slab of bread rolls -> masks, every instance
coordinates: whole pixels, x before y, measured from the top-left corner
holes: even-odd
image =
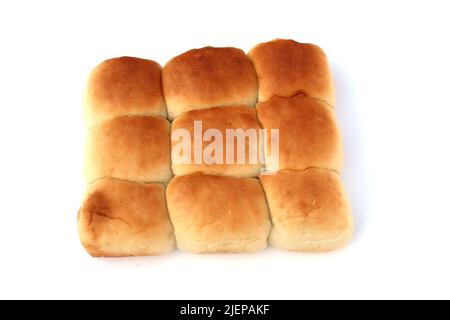
[[[87,186],[82,205],[78,214],[78,228],[82,244],[91,255],[97,257],[147,256],[167,253],[176,248],[195,253],[237,253],[261,251],[269,245],[285,250],[301,252],[331,251],[342,247],[351,240],[353,231],[351,208],[339,177],[343,164],[343,147],[334,109],[335,95],[331,73],[325,54],[318,46],[278,39],[255,46],[248,54],[237,48],[204,48],[191,50],[171,59],[164,67],[151,60],[129,57],[112,58],[101,63],[90,74],[84,97],[84,121],[88,131],[85,152],[84,174]],[[248,139],[242,146],[243,162],[236,161],[236,145],[229,161],[197,162],[193,150],[182,153],[183,159],[191,159],[189,164],[174,159],[177,149],[175,133],[184,129],[199,148],[208,148],[205,141],[195,141],[196,123],[200,121],[203,131],[210,129],[225,137],[229,129],[278,131],[279,140],[276,146],[269,141],[262,155]],[[279,151],[276,162],[270,150],[275,148]],[[259,155],[256,163],[249,160],[255,153]],[[224,155],[230,152],[222,145]],[[257,146],[263,141],[257,136]]]

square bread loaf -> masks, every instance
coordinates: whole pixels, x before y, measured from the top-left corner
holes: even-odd
[[[172,167],[175,175],[184,175],[196,172],[241,177],[257,177],[260,173],[262,168],[258,146],[260,141],[258,135],[261,125],[257,119],[255,109],[244,106],[228,106],[226,107],[216,107],[205,109],[189,111],[176,118],[172,124]],[[203,139],[194,133],[196,121],[201,121],[201,128],[208,140],[200,140],[199,149],[201,158],[199,163],[195,163],[195,139]],[[176,135],[178,129],[187,130],[190,134],[190,154],[184,155],[181,145],[183,137]],[[225,141],[227,134],[227,129],[235,130],[242,130],[241,135],[237,137],[238,133],[231,135],[229,141]],[[219,132],[223,139],[213,136]],[[244,161],[238,162],[238,155]],[[227,158],[233,160],[227,165]],[[238,151],[238,144],[243,147]]]
[[[168,110],[169,119],[173,119],[187,111],[217,106],[236,105],[254,106],[257,100],[258,84],[256,74],[251,62],[240,48],[220,48],[206,47],[199,49],[194,49],[173,58],[163,67],[162,76],[163,90]]]
[[[270,219],[263,190],[258,179],[225,177],[201,174],[196,174],[173,177],[167,188],[167,198],[170,217],[173,224],[178,248],[197,253],[226,253],[253,252],[263,250],[267,245],[267,240],[270,230]]]
[[[302,170],[313,167],[324,168],[341,172],[343,160],[343,148],[340,134],[334,110],[322,102],[303,95],[298,95],[290,98],[274,97],[267,101],[259,103],[257,107],[258,117],[263,127],[269,130],[279,129],[279,164],[275,164],[270,157],[271,146],[270,139],[268,143],[268,151],[266,155],[266,170],[272,172],[285,169]]]
[[[97,180],[88,186],[83,203],[78,215],[78,225],[81,241],[89,253],[93,256],[105,256],[112,257],[141,255],[141,256],[167,253],[173,249],[175,244],[172,226],[168,215],[165,197],[165,189],[163,185],[158,183],[146,184],[128,182],[109,178]]]
[[[270,238],[270,244],[276,247],[293,251],[309,252],[328,251],[338,249],[350,241],[353,231],[353,224],[350,207],[338,174],[333,171],[314,168],[302,171],[285,170],[273,175],[264,175],[260,177],[266,196],[273,226]]]
[[[291,40],[276,39],[276,40],[259,44],[249,52],[249,56],[256,70],[259,82],[259,92],[258,99],[260,102],[269,100],[273,96],[289,97],[301,93],[323,101],[333,107],[335,103],[335,96],[333,82],[331,73],[326,56],[321,48],[312,44],[301,43]]]
[[[141,115],[167,117],[167,112],[164,99],[162,92],[161,77],[161,66],[157,63],[151,60],[142,59],[131,57],[121,57],[107,60],[97,66],[91,73],[87,85],[84,100],[84,120],[88,128],[101,122],[117,116],[130,115]]]
[[[111,177],[126,180],[142,182],[168,182],[172,176],[170,153],[170,124],[166,119],[147,116],[121,116],[101,123],[88,131],[85,152],[85,176],[87,183],[102,177]]]
[[[288,40],[279,39],[257,45],[246,55],[241,49],[206,47],[188,51],[171,59],[164,67],[152,60],[129,57],[112,58],[99,64],[90,74],[84,96],[84,118],[87,129],[84,171],[87,187],[83,203],[78,215],[78,228],[82,244],[93,257],[112,257],[162,254],[176,248],[196,253],[237,253],[262,251],[268,244],[290,251],[313,252],[338,249],[350,241],[353,231],[351,208],[339,176],[343,166],[343,145],[334,108],[335,95],[332,77],[326,56],[319,46]]]

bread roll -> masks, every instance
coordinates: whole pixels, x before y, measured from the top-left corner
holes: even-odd
[[[107,60],[98,65],[92,72],[89,78],[86,90],[84,104],[84,117],[87,128],[100,122],[117,116],[132,115],[143,115],[167,117],[167,113],[161,87],[161,66],[154,61],[130,57],[121,57]]]
[[[169,123],[166,119],[146,116],[126,116],[112,119],[92,128],[88,133],[85,151],[85,177],[87,182],[104,177],[110,177],[139,182],[166,182],[172,177],[170,153],[170,130]]]
[[[174,237],[166,206],[164,185],[160,184],[140,184],[107,178],[97,180],[87,187],[86,195],[78,216],[78,228],[82,244],[92,256],[103,257],[141,256],[162,254],[171,251],[174,247]]]
[[[270,228],[269,216],[262,188],[258,179],[248,178],[236,178],[199,174],[193,174],[185,176],[177,176],[172,179],[167,188],[167,197],[169,213],[173,224],[178,247],[183,250],[199,253],[222,253],[252,252],[261,250],[266,247]]]
[[[249,52],[249,56],[255,67],[258,76],[259,84],[259,101],[266,101],[275,95],[280,96],[287,97],[302,93],[314,98],[321,99],[333,107],[335,102],[335,96],[332,78],[326,55],[318,46],[311,44],[299,43],[292,40],[283,40],[279,39],[272,41],[259,44]]]
[[[266,171],[273,171],[285,169],[302,170],[312,167],[331,169],[340,172],[343,162],[343,149],[341,136],[333,109],[321,102],[303,95],[299,95],[289,98],[275,97],[266,102],[258,103],[257,108],[258,117],[265,129],[279,129],[279,167],[271,158],[271,146],[269,138],[269,152],[265,152],[266,160]]]
[[[273,227],[270,237],[270,244],[276,247],[293,251],[312,252],[333,250],[341,247],[351,240],[353,229],[353,223],[351,213],[351,209],[338,175],[333,171],[318,169],[309,169],[304,171],[293,171],[287,170],[279,172],[275,175],[262,175],[260,178],[265,191],[271,215]]]
[[[194,172],[241,177],[257,177],[261,170],[261,161],[259,161],[258,138],[259,130],[261,127],[256,117],[256,113],[255,109],[244,106],[232,106],[228,107],[215,107],[206,109],[189,111],[174,120],[172,124],[172,167],[175,175],[186,175]],[[181,163],[183,156],[183,151],[177,152],[177,149],[182,141],[180,137],[177,138],[175,134],[179,129],[186,129],[190,134],[191,155],[187,155],[186,160],[191,164]],[[199,135],[194,133],[194,121],[201,121],[201,130],[210,141],[203,141],[200,155],[201,164],[196,164],[194,155],[195,145],[194,138],[203,139]],[[241,134],[243,138],[228,138],[229,148],[226,141],[227,133],[227,129],[242,129]],[[208,136],[209,129],[217,129],[223,138]],[[239,162],[238,156],[239,152],[243,161]],[[227,165],[227,155],[230,160]],[[202,157],[204,153],[208,158]],[[238,151],[238,146],[243,148]],[[215,144],[215,148],[209,148]],[[245,132],[249,135],[244,136]],[[218,161],[213,164],[212,161]]]
[[[250,61],[242,50],[235,48],[220,48],[206,47],[199,49],[193,49],[172,59],[164,66],[162,74],[163,89],[168,109],[169,119],[173,119],[186,111],[211,107],[215,106],[240,105],[254,106],[256,102],[258,85],[255,71]]]

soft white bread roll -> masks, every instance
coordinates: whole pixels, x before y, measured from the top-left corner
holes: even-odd
[[[183,250],[199,253],[225,253],[254,252],[264,249],[267,245],[267,240],[270,230],[270,223],[268,210],[265,199],[263,190],[258,179],[250,178],[237,178],[198,174],[183,176],[177,176],[172,179],[167,188],[167,198],[170,217],[173,224],[178,247]]]
[[[88,132],[85,150],[85,178],[87,182],[104,177],[110,177],[139,182],[167,182],[172,177],[170,153],[170,124],[166,119],[146,116],[125,116],[115,118],[95,126]]]
[[[140,184],[107,178],[98,180],[88,185],[85,198],[78,215],[78,227],[81,241],[85,248],[92,256],[103,257],[141,256],[162,254],[172,250],[175,244],[172,226],[170,222],[167,210],[165,196],[165,190],[163,184]]]
[[[163,90],[168,109],[169,119],[173,119],[186,111],[211,107],[215,106],[240,105],[254,106],[257,98],[258,85],[255,71],[250,61],[242,50],[235,48],[220,48],[206,47],[199,49],[194,49],[173,58],[163,67],[162,76]]]
[[[132,115],[143,115],[167,117],[167,112],[162,92],[161,77],[161,66],[152,60],[148,60],[131,57],[121,57],[107,60],[98,65],[92,72],[89,78],[85,94],[84,105],[84,120],[88,128],[100,122],[117,116]]]
[[[350,206],[338,175],[333,171],[318,169],[310,169],[303,171],[281,171],[274,175],[261,175],[260,179],[264,188],[270,211],[273,226],[270,238],[270,244],[276,247],[293,251],[309,252],[328,251],[338,249],[350,241],[353,233],[353,223]]]
[[[327,58],[322,49],[315,45],[311,44],[299,43],[292,40],[283,40],[280,39],[259,44],[249,52],[249,56],[255,67],[258,76],[259,84],[259,101],[265,101],[274,96],[280,96],[287,97],[302,93],[314,98],[321,99],[333,107],[335,102],[335,95],[332,77]]]
[[[274,97],[266,102],[258,103],[257,108],[258,117],[263,127],[268,130],[279,129],[279,163],[278,167],[271,157],[271,139],[268,140],[269,152],[265,152],[266,162],[266,170],[271,172],[284,169],[303,170],[307,168],[314,167],[329,169],[340,172],[343,162],[343,150],[342,141],[334,110],[324,103],[303,95],[298,95],[290,98]]]
[[[172,122],[172,167],[175,175],[184,175],[196,172],[204,172],[202,173],[242,177],[257,177],[261,171],[261,162],[259,158],[258,141],[259,130],[261,126],[257,119],[255,109],[244,106],[229,106],[225,107],[216,107],[205,109],[190,111],[181,115]],[[194,134],[194,121],[201,121],[201,128],[206,137],[210,129],[218,130],[222,137],[209,136],[207,140],[202,141],[201,147],[201,163],[196,165],[195,161],[194,152],[195,138],[200,139],[202,138]],[[191,153],[184,159],[183,150],[179,147],[184,138],[176,137],[175,133],[181,129],[187,130],[190,134]],[[236,133],[240,137],[234,136],[228,138],[229,147],[227,149],[227,129],[238,129],[243,131]],[[241,163],[238,162],[239,151],[241,156]],[[227,157],[232,161],[227,162]]]

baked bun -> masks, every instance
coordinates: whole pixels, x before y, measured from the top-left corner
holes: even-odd
[[[142,115],[168,117],[161,87],[161,66],[152,60],[148,60],[131,57],[121,57],[107,60],[98,65],[92,72],[89,78],[85,94],[84,107],[84,118],[87,127],[91,127],[98,123],[118,116],[131,115]]]
[[[173,58],[164,67],[162,73],[163,90],[168,109],[169,119],[173,119],[183,113],[191,110],[211,107],[215,106],[240,105],[254,106],[257,98],[258,85],[255,71],[250,61],[242,50],[235,48],[222,48],[207,47],[199,49],[194,49]]]
[[[107,178],[97,180],[87,187],[86,195],[78,216],[78,228],[82,244],[92,256],[101,257],[144,256],[161,254],[171,251],[175,244],[172,226],[170,222],[167,210],[165,196],[165,190],[163,184],[140,184]]]
[[[338,174],[332,171],[312,168],[304,171],[295,171],[287,170],[281,171],[274,175],[261,175],[260,179],[265,191],[273,226],[270,238],[270,244],[279,248],[294,251],[308,252],[327,251],[338,249],[350,241],[353,231],[353,223],[349,204]]]
[[[175,175],[184,175],[196,172],[204,172],[202,173],[242,177],[257,177],[261,171],[261,162],[259,158],[258,141],[258,134],[261,127],[257,119],[255,109],[244,106],[230,106],[226,107],[216,107],[186,112],[174,120],[172,124],[172,167]],[[206,137],[210,129],[217,129],[212,132],[220,131],[222,139],[211,136],[209,141],[203,141],[200,155],[207,154],[208,160],[203,156],[200,164],[196,164],[194,154],[195,137],[200,138],[194,134],[194,121],[201,121],[201,128]],[[184,159],[183,149],[179,150],[183,139],[175,134],[180,129],[186,129],[190,134],[191,148],[191,154]],[[229,138],[228,141],[230,147],[227,148],[227,129],[243,129],[239,132],[240,137]],[[242,155],[240,164],[238,161],[238,154]],[[238,151],[238,145],[245,147]],[[240,141],[245,141],[245,145],[240,143]],[[227,165],[227,155],[230,160]],[[215,148],[208,147],[214,144]],[[244,136],[245,132],[249,135]],[[254,130],[246,131],[253,128]]]
[[[283,40],[279,39],[272,41],[259,44],[249,52],[249,56],[252,61],[257,73],[259,82],[259,101],[265,101],[274,96],[278,96],[289,97],[301,93],[324,101],[333,107],[335,103],[335,95],[332,77],[325,53],[318,46],[311,44],[301,43],[291,40]]]
[[[178,247],[183,250],[199,253],[222,253],[253,252],[264,249],[267,245],[267,240],[270,230],[270,221],[263,190],[258,179],[248,178],[237,178],[198,174],[183,176],[177,176],[172,179],[167,188],[167,197],[169,213],[173,224]]]
[[[268,130],[268,135],[272,129],[279,129],[279,166],[271,158],[271,147],[270,138],[268,142],[269,152],[265,152],[266,160],[266,170],[271,172],[284,169],[303,170],[307,168],[314,167],[329,169],[340,172],[343,164],[343,150],[342,141],[334,110],[327,105],[319,101],[303,95],[298,95],[290,98],[274,97],[266,102],[258,103],[257,108],[258,117],[263,127]]]
[[[92,128],[88,131],[85,153],[85,177],[87,182],[104,177],[110,177],[139,182],[166,182],[172,177],[170,153],[170,128],[169,123],[166,119],[146,116],[123,116],[104,122]]]

